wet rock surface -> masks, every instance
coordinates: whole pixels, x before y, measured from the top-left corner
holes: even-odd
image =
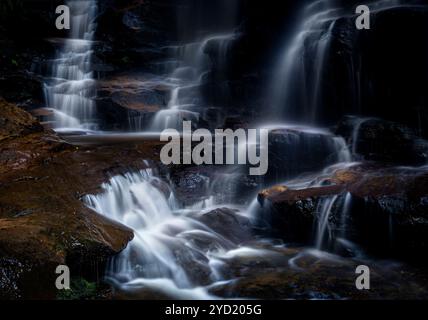
[[[389,121],[373,118],[344,117],[337,126],[336,133],[344,137],[353,147],[353,152],[366,160],[379,161],[393,164],[419,166],[426,164],[428,160],[428,142],[418,136],[414,130],[401,124]]]
[[[96,101],[97,105],[97,115],[101,129],[108,130],[141,131],[145,128],[148,128],[156,112],[157,112],[166,105],[168,87],[162,85],[141,75],[121,75],[98,82],[98,92]]]
[[[428,212],[426,204],[428,175],[426,167],[417,168],[383,167],[377,164],[363,164],[335,170],[324,178],[320,185],[310,186],[294,190],[286,186],[278,186],[261,192],[258,197],[259,202],[265,210],[265,215],[262,219],[268,220],[278,235],[282,236],[289,241],[309,244],[314,242],[314,229],[317,222],[320,218],[322,204],[329,200],[334,199],[328,220],[328,224],[333,238],[342,237],[345,227],[347,239],[361,245],[369,252],[386,257],[397,257],[426,263],[425,257],[420,255],[426,248],[428,241],[426,236],[428,228],[426,211]],[[350,206],[344,213],[344,200],[350,194]]]
[[[420,270],[416,269],[409,270],[405,265],[382,263],[374,264],[369,261],[362,261],[346,259],[316,251],[290,247],[278,247],[274,250],[261,253],[257,256],[236,257],[228,261],[228,273],[233,280],[227,283],[216,286],[211,290],[212,294],[228,298],[235,297],[269,299],[275,300],[282,299],[353,299],[357,300],[424,299],[428,293],[427,289],[424,285],[424,277],[417,276]],[[371,269],[372,289],[376,286],[377,290],[357,290],[355,286],[355,268],[361,264],[369,264]]]
[[[220,208],[215,210],[211,211],[200,216],[198,220],[217,233],[237,244],[242,243],[251,239],[253,235],[252,225],[248,218],[239,215],[237,210],[233,210],[226,208]]]
[[[0,119],[4,123],[0,130],[0,155],[0,245],[2,274],[0,282],[2,286],[1,294],[3,298],[23,298],[28,297],[55,298],[55,268],[60,264],[70,265],[72,275],[81,275],[97,281],[97,272],[102,275],[104,264],[108,258],[124,249],[134,235],[130,229],[99,215],[85,207],[81,199],[82,195],[98,192],[101,184],[107,180],[110,175],[144,167],[143,159],[149,159],[158,153],[156,143],[149,142],[142,145],[131,145],[127,147],[75,147],[62,140],[53,132],[44,130],[38,122],[24,111],[2,101],[0,109]]]

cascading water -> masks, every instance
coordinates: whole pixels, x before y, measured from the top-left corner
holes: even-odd
[[[135,238],[128,247],[118,258],[113,261],[109,276],[114,281],[125,287],[132,287],[135,282],[146,280],[148,285],[155,280],[163,281],[168,280],[173,282],[177,288],[190,289],[191,283],[184,266],[180,265],[175,256],[177,250],[184,250],[189,257],[200,263],[201,255],[197,249],[186,246],[185,234],[182,233],[189,230],[198,231],[203,234],[206,228],[189,218],[177,216],[173,212],[176,205],[173,193],[169,190],[162,191],[156,188],[154,184],[159,181],[155,178],[150,170],[140,172],[112,178],[109,184],[103,185],[104,193],[97,196],[88,196],[85,200],[88,206],[101,213],[134,229],[135,233]]]
[[[335,196],[329,197],[323,201],[321,201],[318,210],[318,224],[316,241],[315,245],[317,249],[322,249],[325,239],[326,234],[328,239],[330,238],[328,224],[330,215],[338,197],[336,194]]]
[[[272,113],[276,119],[278,114],[284,115],[287,119],[301,122],[306,124],[318,122],[318,115],[322,113],[323,101],[323,81],[332,44],[333,35],[337,21],[341,18],[352,16],[353,12],[344,10],[344,6],[339,1],[331,0],[316,0],[305,7],[293,35],[287,44],[275,68],[276,72],[268,89],[268,100],[272,108]],[[315,244],[316,249],[321,250],[327,248],[332,237],[329,226],[329,220],[333,211],[342,209],[341,215],[343,224],[346,222],[346,216],[349,209],[350,195],[342,196],[335,195],[326,197],[320,200],[316,211]],[[333,150],[339,155],[335,160],[340,164],[336,166],[348,166],[357,155],[357,143],[360,127],[368,119],[357,119],[353,129],[351,151],[346,145],[345,141],[339,137],[333,137],[334,145]],[[395,7],[401,5],[401,0],[382,0],[369,2],[372,11]],[[299,181],[295,187],[308,186],[314,187],[311,176],[307,181]],[[339,240],[347,242],[344,230]],[[288,181],[284,184],[292,188],[295,181]],[[303,162],[311,158],[305,154]],[[297,149],[302,150],[301,143]],[[321,177],[315,179],[322,181]]]
[[[210,3],[205,3],[195,0],[190,0],[183,6],[177,9],[177,38],[175,43],[164,48],[168,51],[169,58],[156,64],[166,86],[170,88],[169,100],[165,109],[157,112],[150,126],[149,131],[157,132],[167,129],[174,129],[181,130],[183,121],[192,121],[195,126],[200,126],[200,122],[205,116],[204,112],[211,106],[205,100],[203,92],[204,86],[208,85],[214,69],[217,77],[225,72],[228,53],[231,45],[237,36],[234,30],[236,28],[240,5],[240,0],[223,0]],[[214,122],[209,125],[215,128]]]
[[[271,106],[272,115],[283,114],[287,119],[301,121],[305,123],[317,123],[319,116],[322,112],[324,95],[323,89],[325,73],[329,66],[327,64],[330,53],[336,23],[339,19],[352,16],[353,7],[346,12],[338,0],[316,0],[305,7],[297,25],[294,34],[288,42],[275,67],[275,73],[267,91],[267,100]],[[381,0],[369,2],[371,12],[395,7],[401,5],[403,1],[397,0]],[[354,75],[358,77],[358,71],[355,66],[351,65]],[[354,92],[361,94],[357,87]],[[361,99],[357,95],[356,100]],[[355,86],[360,86],[357,82]]]
[[[180,182],[186,179],[183,193],[201,193],[202,197],[180,199],[179,184],[170,180],[161,180],[155,171],[148,169],[111,178],[110,182],[103,185],[103,192],[98,195],[86,196],[85,203],[92,209],[133,229],[135,238],[122,253],[111,261],[107,275],[115,287],[126,292],[139,292],[147,290],[168,298],[201,299],[213,298],[211,288],[227,283],[233,283],[248,269],[264,270],[258,268],[263,255],[274,252],[276,260],[286,246],[274,244],[271,240],[257,237],[237,242],[232,235],[239,231],[225,223],[225,232],[215,230],[202,216],[212,209],[240,204],[241,184],[253,184],[253,188],[259,191],[271,183],[293,178],[284,182],[288,189],[293,190],[322,187],[332,183],[332,173],[354,165],[350,162],[357,152],[356,143],[362,121],[354,126],[352,153],[343,138],[334,135],[329,131],[305,125],[280,124],[267,126],[270,136],[270,161],[274,179],[250,180],[237,166],[189,171],[190,177],[179,177]],[[222,69],[226,63],[229,47],[236,35],[232,33],[219,36],[209,36],[203,40],[169,48],[175,62],[167,61],[163,67],[173,66],[166,77],[158,78],[172,90],[167,108],[156,115],[150,130],[159,131],[168,128],[181,129],[183,120],[193,120],[198,127],[204,103],[201,88],[212,70],[210,46],[215,44],[217,56],[215,68]],[[334,1],[318,1],[306,9],[306,18],[288,53],[273,98],[277,107],[282,107],[282,102],[294,99],[292,79],[297,74],[309,93],[306,123],[312,122],[316,118],[322,93],[322,79],[330,44],[330,38],[341,10],[332,8]],[[315,220],[314,242],[311,250],[300,250],[285,263],[279,258],[280,264],[302,269],[297,261],[310,255],[319,261],[325,258],[333,260],[338,256],[325,253],[337,247],[356,253],[355,247],[348,239],[348,224],[350,217],[352,197],[351,192],[319,198],[314,215]],[[238,212],[234,211],[234,215],[248,218],[252,233],[259,219],[256,215],[260,213],[258,200],[254,199],[245,210]],[[303,79],[307,71],[304,65],[292,65],[305,53],[307,42],[313,42],[311,52],[316,52],[311,69],[312,79]],[[197,184],[196,188],[186,190],[188,181]],[[242,262],[242,270],[237,267]],[[243,146],[239,145],[238,154]],[[288,166],[291,170],[282,170]]]
[[[272,80],[272,84],[269,90],[269,96],[268,100],[274,109],[273,112],[280,111],[290,118],[294,108],[299,108],[306,114],[310,115],[307,121],[312,122],[320,96],[320,83],[324,64],[331,34],[335,21],[340,15],[341,10],[334,7],[334,1],[328,0],[321,0],[312,3],[306,7],[294,37],[288,45],[278,64],[277,71]],[[316,53],[314,57],[311,57],[311,65],[307,65],[305,59],[308,41],[311,43],[311,50]],[[309,69],[313,71],[314,76],[309,79],[306,78],[306,73]]]
[[[178,66],[175,67],[167,80],[172,87],[169,101],[166,109],[157,113],[154,119],[151,130],[156,131],[172,128],[181,130],[183,121],[189,120],[197,123],[203,110],[204,104],[200,90],[205,80],[204,78],[209,71],[211,66],[209,57],[206,51],[207,45],[213,41],[219,44],[216,60],[218,64],[217,68],[222,69],[225,63],[227,54],[230,44],[235,39],[235,33],[230,34],[210,36],[201,41],[170,48],[171,54],[174,59],[178,61]]]
[[[93,98],[95,94],[95,85],[91,68],[91,64],[93,40],[96,26],[94,21],[97,13],[97,1],[93,0],[79,0],[77,1],[68,1],[71,17],[69,38],[64,40],[64,44],[57,54],[57,58],[52,61],[51,69],[51,77],[45,85],[45,94],[47,106],[53,110],[54,116],[54,127],[58,130],[82,130],[95,129],[94,119],[95,105]]]

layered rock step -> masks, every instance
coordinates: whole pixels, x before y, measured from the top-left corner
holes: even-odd
[[[346,254],[354,254],[351,242],[363,247],[364,251],[385,257],[401,258],[428,262],[423,253],[428,248],[428,166],[416,168],[384,166],[374,163],[363,163],[332,167],[321,175],[293,181],[259,192],[258,200],[263,209],[263,213],[260,218],[274,228],[273,233],[288,241],[315,246],[320,249],[326,249]]]

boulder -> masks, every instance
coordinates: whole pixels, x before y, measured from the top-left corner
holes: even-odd
[[[218,234],[231,241],[236,244],[239,244],[243,242],[248,241],[252,238],[253,232],[251,223],[248,218],[245,217],[238,214],[238,211],[226,208],[219,208],[201,215],[198,220],[214,231]]]

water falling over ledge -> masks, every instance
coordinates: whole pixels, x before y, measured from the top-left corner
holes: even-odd
[[[60,131],[83,131],[96,129],[95,113],[96,109],[94,98],[96,94],[95,82],[91,66],[91,62],[93,53],[93,42],[96,25],[95,20],[98,8],[96,0],[81,0],[77,1],[68,1],[67,4],[70,8],[71,20],[71,27],[68,38],[63,41],[56,41],[62,43],[62,47],[58,50],[56,58],[52,60],[50,76],[44,87],[45,96],[47,107],[52,109],[54,114],[52,121],[54,128]]]
[[[150,131],[161,131],[165,129],[180,129],[183,121],[191,121],[198,123],[206,106],[204,100],[201,89],[206,81],[205,77],[210,71],[212,67],[212,62],[207,52],[209,46],[215,43],[218,48],[215,59],[217,63],[216,68],[223,71],[227,61],[227,54],[231,44],[236,39],[237,35],[233,32],[228,34],[210,35],[200,40],[182,45],[172,46],[168,48],[171,56],[177,63],[170,71],[167,80],[172,88],[170,93],[170,97],[166,109],[160,111],[155,115]],[[165,64],[170,63],[168,59]]]
[[[98,195],[89,195],[84,198],[86,205],[93,210],[125,225],[133,229],[136,237],[119,256],[112,260],[107,273],[108,280],[115,286],[121,290],[127,291],[152,290],[177,299],[209,299],[214,297],[208,293],[206,286],[225,280],[221,274],[222,260],[230,258],[235,250],[240,250],[237,243],[213,230],[202,222],[199,217],[211,209],[205,205],[212,203],[204,201],[184,208],[177,199],[170,185],[158,178],[154,170],[148,169],[111,178],[110,182],[102,185],[103,192]],[[258,250],[254,250],[249,253],[253,255]]]
[[[349,82],[349,90],[346,103],[351,104],[353,113],[360,113],[364,93],[362,91],[364,84],[360,74],[364,71],[357,59],[361,59],[356,48],[350,48],[353,54],[341,61],[342,57],[336,51],[347,51],[342,42],[343,32],[355,33],[354,20],[358,17],[355,13],[355,6],[346,7],[341,1],[329,0],[316,0],[305,6],[302,11],[291,35],[285,42],[282,51],[272,66],[273,75],[267,86],[265,95],[270,107],[270,117],[274,118],[279,114],[286,117],[288,121],[297,121],[308,124],[314,124],[323,122],[333,116],[332,104],[340,104],[344,102],[335,100],[335,94],[333,85],[338,85],[336,75],[331,76],[331,69],[335,67],[334,60],[340,60],[341,64],[346,64],[348,74],[344,80]],[[375,0],[362,3],[368,5],[372,14],[402,7],[410,8],[420,6],[412,1],[394,0]],[[342,26],[345,22],[349,26],[349,30]],[[350,110],[349,105],[341,107]]]

